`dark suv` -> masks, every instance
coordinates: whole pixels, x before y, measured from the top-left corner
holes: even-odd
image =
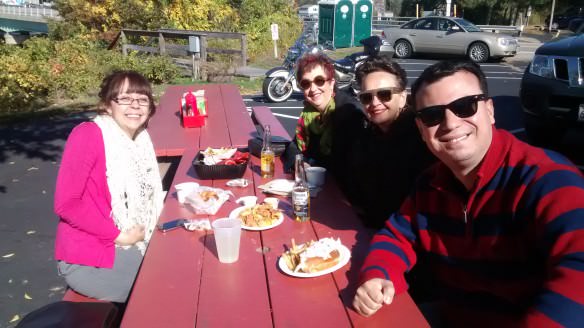
[[[564,29],[568,28],[571,22],[575,19],[584,18],[584,2],[582,5],[576,6],[571,7],[562,13],[554,16],[553,24],[557,24],[557,29]],[[546,25],[549,25],[549,15],[545,21]]]
[[[521,84],[520,96],[524,114],[526,131],[529,138],[533,143],[541,145],[551,145],[560,142],[567,129],[571,127],[584,128],[584,34],[581,28],[576,35],[555,41],[546,43],[537,49],[533,59],[526,69]]]

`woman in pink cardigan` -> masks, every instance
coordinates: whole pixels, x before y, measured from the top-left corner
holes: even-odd
[[[58,175],[55,196],[55,211],[60,219],[58,224],[55,249],[55,257],[58,262],[59,274],[65,278],[69,287],[81,294],[98,299],[119,302],[126,301],[161,210],[163,196],[158,166],[151,140],[145,128],[149,118],[156,112],[150,84],[142,75],[132,71],[120,71],[107,76],[102,83],[99,94],[100,102],[96,117],[93,121],[82,123],[75,127],[67,140]]]

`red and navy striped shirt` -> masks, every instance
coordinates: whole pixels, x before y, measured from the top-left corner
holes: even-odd
[[[436,282],[435,287],[442,299],[446,299],[448,304],[464,304],[454,310],[463,318],[462,308],[468,307],[473,314],[471,321],[514,326],[562,326],[571,327],[584,325],[584,176],[566,159],[557,153],[532,146],[520,141],[507,132],[493,128],[493,141],[477,172],[477,179],[472,190],[466,190],[443,163],[438,163],[422,174],[413,193],[406,199],[399,212],[391,216],[383,229],[375,235],[361,273],[361,283],[373,278],[384,278],[392,281],[397,294],[408,289],[404,276],[422,256]]]

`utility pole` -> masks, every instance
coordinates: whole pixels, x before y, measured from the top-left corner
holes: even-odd
[[[548,31],[550,34],[551,32],[553,23],[553,19],[555,6],[555,0],[552,0],[552,6],[550,18],[549,22]]]

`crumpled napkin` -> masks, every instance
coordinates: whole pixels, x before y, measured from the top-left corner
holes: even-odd
[[[214,215],[229,197],[234,196],[232,192],[217,188],[203,186],[199,186],[185,197],[185,204],[189,205],[194,210],[196,214],[207,214]]]
[[[184,223],[184,228],[190,231],[212,230],[211,225],[208,219],[186,219]]]
[[[287,196],[291,194],[294,184],[294,180],[280,179],[274,179],[263,185],[258,186],[259,190],[260,189],[265,193]]]

